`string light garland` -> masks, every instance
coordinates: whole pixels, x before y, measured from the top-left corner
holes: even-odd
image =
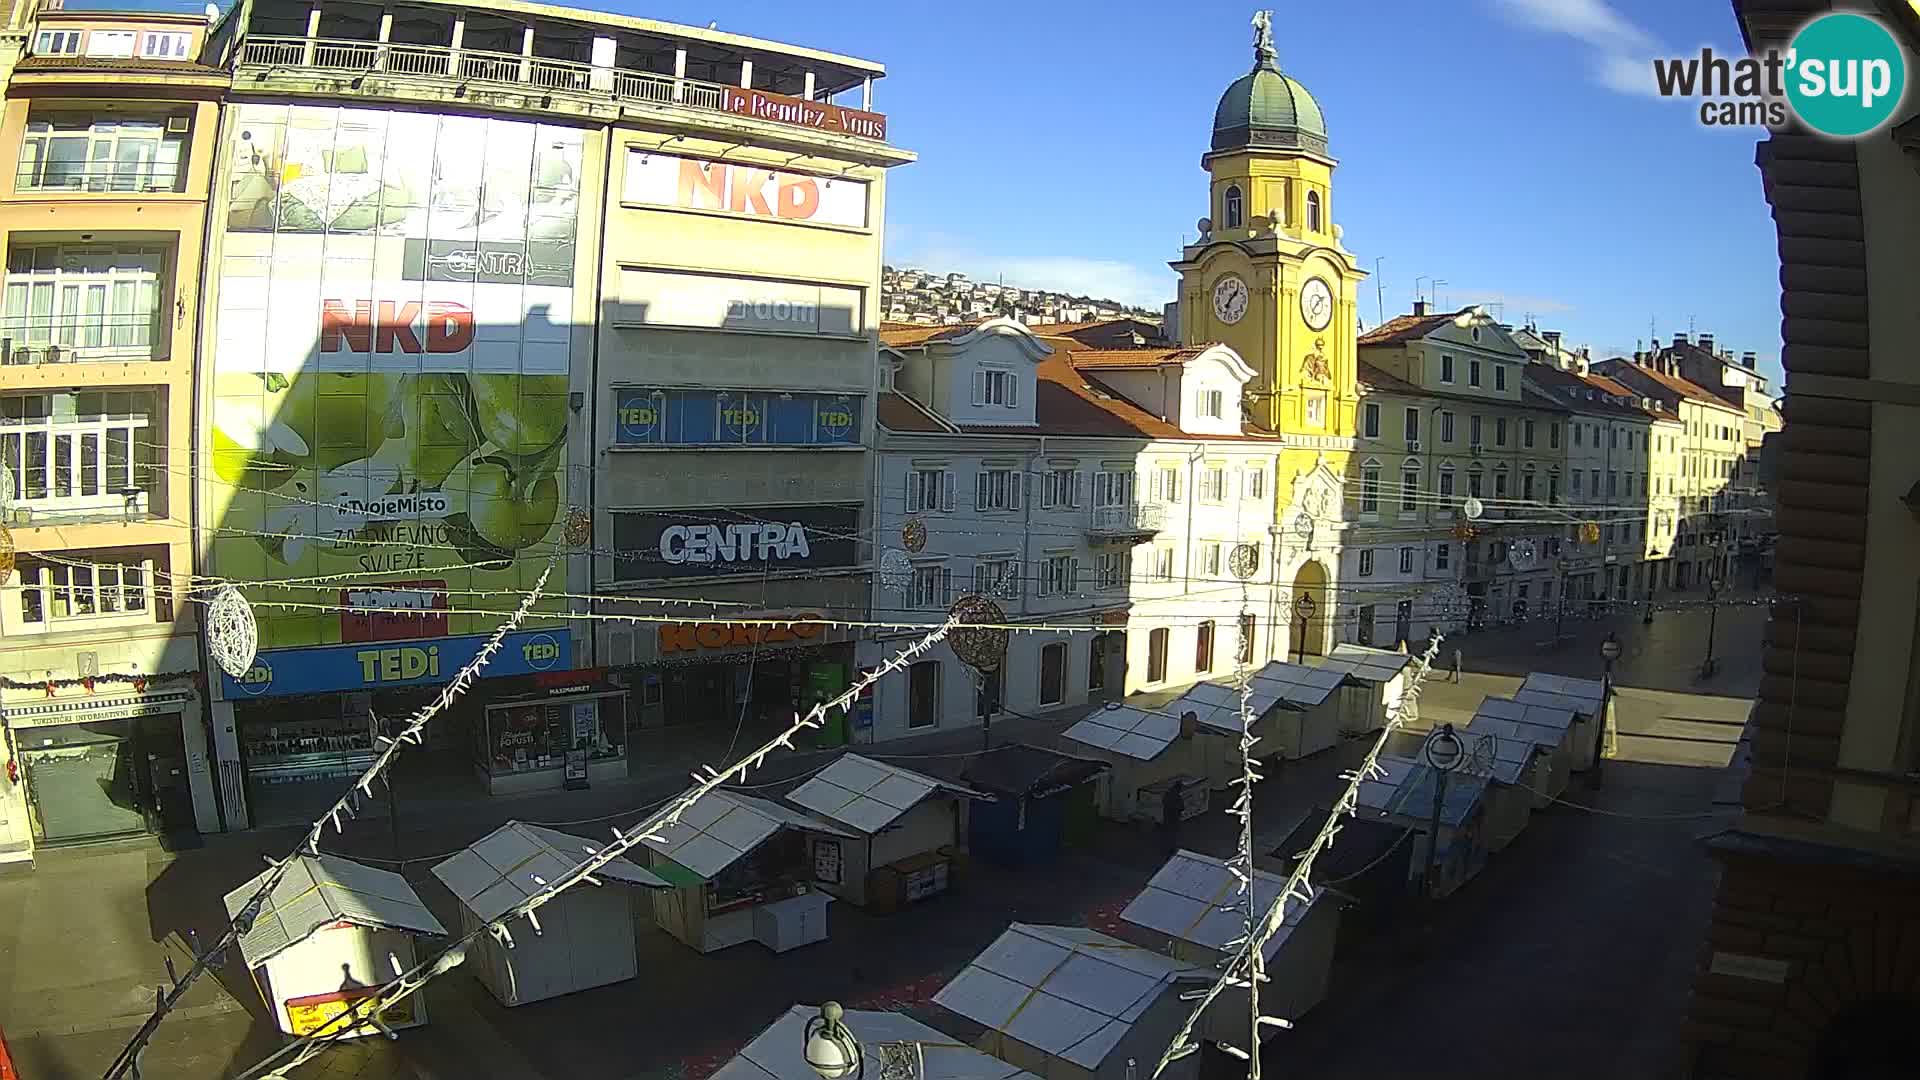
[[[208,655],[232,678],[241,680],[252,667],[258,648],[258,626],[251,607],[243,594],[234,586],[226,585],[207,607],[205,638]]]
[[[1313,898],[1311,874],[1315,862],[1342,827],[1341,819],[1357,814],[1359,789],[1363,780],[1383,778],[1387,773],[1377,763],[1390,736],[1416,714],[1418,696],[1444,638],[1436,632],[1421,655],[1415,659],[1399,702],[1386,718],[1386,724],[1358,767],[1344,775],[1348,782],[1318,833],[1297,859],[1280,892],[1222,968],[1220,976],[1208,989],[1180,995],[1196,1005],[1154,1068],[1152,1077],[1159,1077],[1171,1063],[1201,1049],[1193,1034],[1208,1007],[1229,987],[1253,988],[1262,965],[1257,961],[1267,941],[1284,925],[1288,902],[1311,903]],[[1262,1021],[1273,1021],[1255,1016],[1248,1048],[1226,1048],[1252,1063],[1259,1059]]]
[[[42,680],[20,680],[0,675],[0,689],[19,690],[45,690],[48,697],[53,697],[61,690],[79,688],[93,694],[102,685],[129,685],[135,692],[144,693],[151,687],[190,683],[198,689],[204,689],[206,684],[204,673],[198,670],[184,670],[150,674],[134,673],[110,673],[72,678],[50,678]]]
[[[354,1002],[312,1032],[298,1038],[239,1074],[237,1080],[279,1079],[422,988],[433,979],[465,962],[467,947],[482,934],[489,934],[505,948],[515,947],[509,923],[524,918],[537,936],[545,933],[536,911],[567,890],[581,883],[600,885],[596,872],[642,842],[665,843],[663,830],[677,823],[689,808],[730,779],[743,779],[775,752],[795,749],[793,740],[807,731],[821,727],[831,711],[846,708],[878,680],[909,665],[941,641],[960,624],[952,617],[860,678],[834,699],[820,702],[777,735],[721,770],[706,765],[693,774],[694,785],[643,821],[627,830],[613,829],[614,841],[595,850],[583,846],[588,856],[497,917],[474,927],[434,956],[379,987],[378,992]]]
[[[410,718],[395,735],[375,737],[380,750],[371,763],[335,802],[315,820],[288,857],[277,862],[269,859],[270,869],[213,946],[196,955],[192,964],[157,999],[153,1014],[143,1023],[104,1074],[105,1080],[117,1080],[132,1070],[137,1077],[137,1059],[159,1025],[201,975],[223,961],[226,951],[236,945],[241,934],[249,930],[269,897],[301,855],[317,855],[329,824],[337,834],[343,829],[343,820],[356,817],[363,799],[372,800],[375,781],[391,782],[386,773],[406,743],[421,744],[425,725],[462,695],[501,649],[507,636],[514,631],[532,610],[556,564],[551,560],[514,614],[494,631],[472,660],[462,667],[452,680]]]

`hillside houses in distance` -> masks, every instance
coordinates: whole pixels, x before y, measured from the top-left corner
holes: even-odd
[[[1161,312],[1127,305],[1110,299],[988,282],[976,282],[963,274],[884,266],[881,295],[884,322],[948,325],[1006,317],[1028,325],[1071,323],[1128,317],[1158,325],[1162,320]]]

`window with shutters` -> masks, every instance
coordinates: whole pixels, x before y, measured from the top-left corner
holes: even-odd
[[[1182,501],[1182,474],[1180,469],[1176,467],[1161,466],[1153,472],[1151,480],[1151,501],[1157,502],[1178,503]]]
[[[1077,469],[1064,468],[1051,470],[1042,475],[1042,506],[1050,508],[1077,508],[1080,504],[1081,475]]]
[[[949,470],[942,468],[915,468],[906,473],[906,512],[915,513],[953,509],[953,475]]]
[[[1525,419],[1523,423],[1522,438],[1523,447],[1531,449],[1535,446],[1536,434],[1536,422],[1532,419]]]
[[[1450,355],[1443,354],[1441,357],[1440,382],[1450,384],[1455,381],[1454,358]]]
[[[1522,485],[1521,498],[1527,501],[1533,501],[1535,496],[1535,475],[1529,472],[1522,475]]]
[[[1111,590],[1124,588],[1131,576],[1131,551],[1107,551],[1098,555],[1096,563],[1097,585],[1101,590]]]
[[[997,553],[976,557],[973,574],[973,592],[988,596],[1009,597],[1015,595],[1018,579],[1018,556],[1012,553]]]
[[[1482,445],[1482,417],[1474,414],[1470,417],[1469,430],[1469,441],[1471,446],[1478,447]]]
[[[918,608],[944,609],[951,603],[952,583],[951,569],[942,563],[923,563],[915,565],[909,591],[908,602],[911,607]]]
[[[1265,480],[1264,468],[1255,467],[1248,469],[1244,474],[1243,493],[1245,498],[1252,499],[1264,498]]]
[[[1435,546],[1435,569],[1440,570],[1445,570],[1449,568],[1450,560],[1450,544],[1442,543]]]
[[[1553,422],[1548,425],[1549,445],[1549,449],[1559,449],[1560,445],[1560,429],[1557,422]]]
[[[1361,480],[1360,513],[1365,514],[1377,514],[1379,507],[1379,494],[1381,479],[1381,469],[1376,462],[1368,462],[1362,467]]]
[[[1164,682],[1167,677],[1168,650],[1170,633],[1167,627],[1154,628],[1149,635],[1149,649],[1147,681],[1153,683]]]
[[[1414,572],[1415,547],[1400,547],[1399,552],[1399,572],[1403,574],[1410,574]]]
[[[1472,387],[1481,387],[1481,361],[1476,358],[1470,358],[1468,366],[1468,384]]]
[[[1206,578],[1219,578],[1222,569],[1221,543],[1217,541],[1203,541],[1199,546],[1199,573]]]
[[[1443,411],[1440,415],[1440,438],[1443,443],[1452,443],[1455,439],[1455,414],[1450,411]]]
[[[1503,447],[1507,445],[1508,437],[1508,418],[1500,417],[1495,420],[1495,445]]]
[[[1438,475],[1439,495],[1444,498],[1451,498],[1455,493],[1455,471],[1451,465],[1444,465]]]
[[[1574,423],[1570,425],[1573,438],[1573,446],[1578,447],[1583,446],[1583,427],[1578,423]]]
[[[1495,472],[1494,479],[1494,492],[1496,498],[1506,498],[1509,488],[1509,475],[1503,466]]]
[[[1069,595],[1078,591],[1078,562],[1071,553],[1048,554],[1044,562],[1039,591],[1040,596],[1054,596]]]
[[[1014,372],[994,369],[985,369],[974,372],[974,405],[989,406],[1018,407],[1018,390],[1017,379]]]
[[[978,472],[976,486],[976,510],[1020,510],[1024,475],[1023,471],[1012,469],[993,469]]]
[[[1202,502],[1213,504],[1224,503],[1226,495],[1226,475],[1224,466],[1209,466],[1201,472],[1201,485],[1200,498]]]
[[[1197,395],[1198,401],[1198,412],[1201,417],[1219,419],[1224,416],[1224,395],[1222,391],[1217,389],[1201,390]]]
[[[1167,583],[1172,581],[1174,576],[1175,552],[1172,547],[1161,547],[1155,549],[1153,568],[1153,581],[1160,583]]]
[[[1576,469],[1571,471],[1571,491],[1574,496],[1579,497],[1583,495],[1582,472]]]
[[[1417,496],[1420,485],[1420,474],[1417,467],[1411,465],[1403,468],[1402,476],[1400,508],[1404,512],[1412,512],[1416,510],[1417,504]]]
[[[1378,438],[1380,434],[1380,405],[1370,402],[1363,405],[1362,412],[1363,436],[1369,438]]]
[[[1104,470],[1095,474],[1093,478],[1093,500],[1096,507],[1126,506],[1132,503],[1135,480],[1132,470]]]
[[[1213,663],[1214,641],[1216,624],[1211,619],[1200,623],[1197,629],[1195,665],[1195,672],[1201,675],[1212,671]]]
[[[1359,552],[1358,565],[1358,576],[1368,577],[1373,575],[1375,566],[1374,550],[1364,549]]]
[[[1420,437],[1420,410],[1416,407],[1407,407],[1404,412],[1403,428],[1404,432],[1404,438],[1409,442],[1416,442]]]
[[[1508,372],[1505,365],[1496,364],[1494,367],[1495,381],[1495,389],[1499,391],[1503,391],[1507,389],[1507,378]]]

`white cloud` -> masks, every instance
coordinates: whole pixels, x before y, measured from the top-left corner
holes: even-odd
[[[1495,0],[1497,6],[1512,20],[1540,31],[1568,36],[1588,46],[1594,53],[1594,79],[1601,85],[1616,92],[1634,95],[1657,96],[1652,76],[1652,58],[1661,52],[1658,38],[1613,9],[1605,0]]]
[[[1119,260],[1052,255],[992,255],[938,242],[897,249],[887,255],[888,264],[903,267],[912,266],[931,271],[965,273],[976,280],[998,281],[1024,288],[1037,288],[1107,299],[1156,310],[1177,296],[1178,277],[1163,266],[1144,266]]]
[[[1449,284],[1441,290],[1449,305],[1456,308],[1470,304],[1487,305],[1500,305],[1501,321],[1518,325],[1530,314],[1536,317],[1573,311],[1575,305],[1549,297],[1513,293],[1490,289],[1457,289]]]

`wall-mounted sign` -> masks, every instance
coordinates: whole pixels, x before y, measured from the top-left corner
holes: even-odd
[[[862,289],[695,273],[626,269],[621,272],[616,323],[625,326],[653,326],[798,334],[849,336],[863,332]]]
[[[857,180],[790,173],[744,165],[684,158],[636,148],[629,148],[622,200],[628,203],[725,212],[782,221],[862,227],[867,226],[868,184]]]
[[[738,647],[771,646],[777,647],[807,644],[821,639],[824,629],[817,612],[803,612],[792,616],[797,620],[794,624],[702,622],[659,623],[659,650],[662,656],[678,653],[727,650]],[[761,615],[754,618],[765,620],[769,616]]]
[[[373,642],[319,647],[265,650],[258,654],[251,669],[239,680],[222,673],[224,695],[229,700],[326,692],[384,689],[397,686],[444,683],[473,659],[490,636],[478,634],[398,643]],[[531,674],[571,667],[571,635],[565,630],[510,633],[481,675],[491,677]]]
[[[620,511],[613,513],[613,577],[618,581],[847,567],[858,562],[859,507],[848,505],[819,506],[763,506],[732,509],[715,507],[657,511]]]
[[[572,285],[575,248],[573,240],[456,240],[407,237],[402,248],[402,278],[412,281],[477,282],[501,284],[528,284],[564,287]]]
[[[861,434],[862,398],[849,394],[624,388],[616,391],[615,446],[831,446],[858,445]]]
[[[843,865],[841,842],[835,838],[815,837],[813,843],[814,879],[819,882],[838,885],[842,883]]]
[[[725,88],[722,92],[721,108],[727,112],[769,121],[878,140],[886,139],[887,119],[882,114],[756,90]]]
[[[422,580],[363,585],[341,589],[341,639],[346,642],[386,641],[444,637],[449,631],[447,583],[443,580]]]

